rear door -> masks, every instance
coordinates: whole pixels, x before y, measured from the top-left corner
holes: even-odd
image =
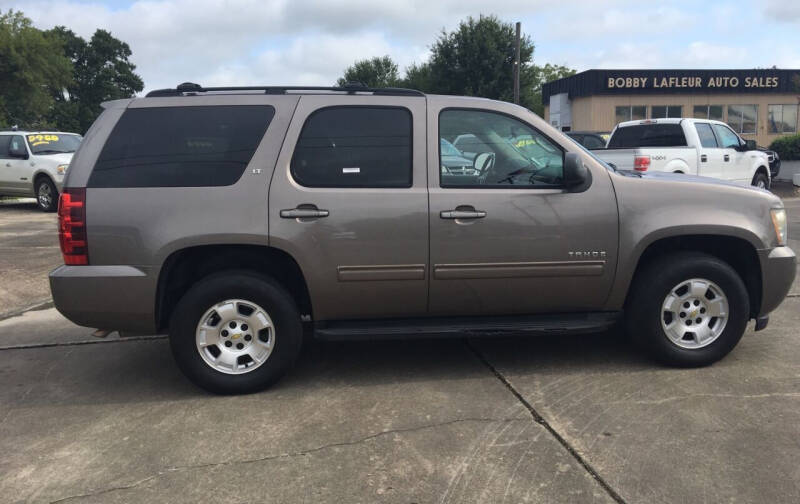
[[[427,312],[428,242],[428,205],[425,142],[425,97],[306,95],[300,99],[278,160],[270,187],[269,206],[270,244],[291,253],[307,278],[315,320],[357,319],[422,316]]]
[[[520,109],[509,104],[485,103],[476,106],[476,100],[445,97],[428,97],[428,128],[430,199],[430,260],[433,273],[430,283],[430,311],[432,315],[451,316],[506,315],[567,311],[600,310],[609,293],[617,259],[618,219],[616,200],[607,171],[581,151],[592,172],[592,185],[583,192],[568,192],[562,185],[564,152],[579,149],[566,138],[556,139],[557,132],[531,114],[525,121],[519,118]],[[454,176],[440,166],[440,139],[450,140],[465,134],[475,135],[492,151],[476,161],[477,173],[467,176]]]
[[[11,137],[11,135],[0,135],[0,194],[7,194],[8,192],[12,176],[11,163],[12,159],[9,153],[9,148]]]
[[[698,175],[702,176],[718,178],[723,178],[724,174],[723,169],[726,165],[723,159],[723,153],[718,144],[716,135],[714,134],[711,123],[695,122],[694,127],[700,143],[698,147]]]

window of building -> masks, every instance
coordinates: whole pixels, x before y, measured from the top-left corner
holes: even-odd
[[[676,105],[664,105],[660,106],[651,106],[651,119],[666,118],[682,118],[682,106]]]
[[[693,108],[693,117],[699,119],[708,119],[712,120],[723,121],[723,105],[695,105]]]
[[[706,123],[695,123],[695,128],[698,134],[702,147],[707,148],[717,148],[718,146],[715,136],[713,132],[710,124]]]
[[[643,105],[641,106],[619,106],[615,107],[615,118],[617,123],[633,120],[642,120],[646,119],[646,113],[647,107]]]
[[[126,110],[112,131],[99,156],[89,180],[89,187],[199,187],[232,185],[240,178],[251,159],[275,113],[273,106],[201,106],[130,108]]]
[[[755,134],[756,132],[758,105],[728,105],[728,118],[727,122],[736,133],[743,134]]]
[[[768,132],[773,134],[792,133],[797,133],[797,127],[798,105],[793,104],[789,105],[768,105]]]
[[[412,186],[412,118],[409,109],[394,107],[338,106],[322,109],[312,114],[306,121],[299,138],[291,163],[291,173],[297,182],[308,187],[394,188]]]
[[[549,187],[560,186],[563,181],[563,161],[564,153],[561,148],[539,132],[521,121],[502,114],[481,110],[452,109],[441,112],[439,120],[440,150],[440,187],[492,187],[515,188]],[[454,154],[450,148],[443,148],[452,144],[459,153]]]

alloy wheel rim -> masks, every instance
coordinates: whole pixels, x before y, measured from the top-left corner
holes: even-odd
[[[717,285],[709,280],[700,278],[692,278],[678,284],[669,291],[662,304],[661,317],[661,324],[665,334],[672,343],[682,348],[689,349],[698,349],[708,346],[718,339],[726,327],[729,317],[729,302],[722,289]]]
[[[275,344],[275,332],[273,323],[267,311],[257,304],[243,299],[228,299],[214,305],[205,312],[197,325],[195,342],[197,350],[206,364],[217,371],[227,374],[243,374],[251,372],[265,363],[273,351]]]
[[[50,186],[46,183],[42,183],[39,187],[37,195],[41,207],[46,208],[50,206],[52,202],[52,192]]]

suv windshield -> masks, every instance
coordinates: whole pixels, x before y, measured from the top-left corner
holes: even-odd
[[[25,135],[32,154],[39,155],[66,153],[72,153],[76,151],[82,140],[81,136],[74,134],[52,133],[38,133]]]

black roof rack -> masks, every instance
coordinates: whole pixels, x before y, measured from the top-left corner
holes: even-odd
[[[197,93],[214,92],[262,91],[266,94],[275,95],[286,94],[290,92],[302,93],[307,92],[311,93],[319,91],[334,92],[344,92],[348,94],[363,93],[370,93],[374,95],[393,96],[426,96],[420,91],[412,89],[391,87],[379,88],[371,88],[360,82],[348,82],[344,86],[334,87],[300,86],[254,86],[232,87],[209,87],[205,88],[195,83],[185,82],[172,89],[160,89],[149,92],[145,97],[166,97],[192,95]]]

